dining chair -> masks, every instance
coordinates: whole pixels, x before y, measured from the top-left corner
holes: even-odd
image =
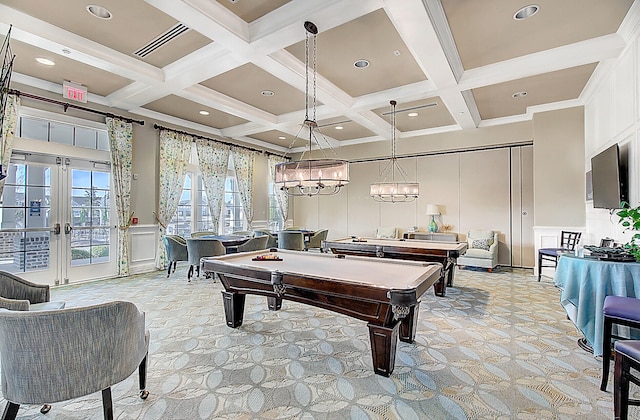
[[[65,302],[58,301],[50,302],[50,286],[41,284],[32,283],[12,273],[4,271],[0,271],[0,308],[12,310],[29,311],[60,309],[64,308]]]
[[[289,231],[286,230],[278,232],[278,248],[292,250],[303,251],[305,247],[304,240],[304,233],[297,231]]]
[[[264,236],[258,236],[252,238],[248,241],[243,244],[237,245],[237,252],[246,252],[267,249],[267,243],[270,237]]]
[[[632,297],[618,296],[609,295],[605,297],[603,308],[604,323],[603,327],[602,358],[602,379],[600,389],[605,392],[608,381],[611,355],[612,353],[612,339],[621,339],[626,338],[613,333],[613,326],[624,326],[638,329],[640,326],[640,299]]]
[[[322,242],[326,240],[328,233],[328,229],[324,229],[315,232],[305,244],[305,250],[314,249],[321,249],[322,245]]]
[[[167,277],[170,277],[171,272],[175,272],[176,267],[178,261],[188,261],[188,255],[186,241],[182,236],[176,235],[164,235],[163,239],[167,255],[168,264]]]
[[[190,265],[187,275],[188,281],[190,282],[194,272],[194,265],[195,267],[196,275],[199,276],[200,272],[200,262],[201,258],[206,257],[218,256],[226,254],[226,249],[220,240],[203,238],[186,238],[187,245],[188,261]]]
[[[615,342],[614,386],[614,418],[624,420],[628,419],[628,406],[640,406],[640,399],[629,399],[629,383],[631,382],[640,387],[640,378],[637,374],[640,370],[640,340],[623,340]],[[632,368],[636,373],[632,373]]]
[[[213,231],[196,231],[198,232],[193,232],[190,234],[191,238],[196,238],[204,236],[214,236],[218,235],[218,233]]]
[[[125,380],[137,369],[139,373],[140,398],[147,399],[146,383],[149,334],[145,326],[145,317],[132,302],[117,301],[97,305],[46,311],[0,311],[0,372],[2,383],[2,393],[7,402],[2,419],[15,420],[21,404],[45,404],[73,399],[101,391],[103,403],[103,415],[106,420],[113,420],[112,386]]]
[[[277,239],[277,235],[272,234],[270,231],[262,229],[257,229],[255,230],[254,231],[254,235],[257,236],[267,236],[268,238],[267,244],[266,247],[267,249],[272,248],[276,248],[278,244]]]
[[[556,267],[558,259],[562,253],[573,252],[579,241],[581,236],[581,232],[577,232],[561,231],[561,241],[560,248],[540,248],[538,251],[538,281],[541,281],[542,267]],[[547,265],[543,266],[543,261],[553,262],[553,265]]]

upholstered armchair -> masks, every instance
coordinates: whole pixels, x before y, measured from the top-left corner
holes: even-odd
[[[21,277],[5,271],[0,271],[0,308],[23,311],[59,309],[64,308],[65,302],[50,302],[50,290],[48,285],[35,284],[21,278]]]
[[[167,260],[169,261],[167,273],[167,277],[169,277],[171,273],[175,271],[177,265],[177,261],[188,261],[188,255],[187,251],[186,240],[182,236],[176,235],[165,235],[163,238],[167,254]]]
[[[248,241],[243,244],[237,246],[237,252],[245,252],[261,250],[267,248],[267,243],[270,237],[264,236],[257,236],[252,238]]]
[[[304,233],[297,231],[290,231],[286,230],[278,232],[278,248],[292,250],[303,251],[305,247],[304,240]]]
[[[398,228],[394,227],[378,227],[375,234],[375,238],[380,239],[394,239],[398,238]]]
[[[217,236],[218,234],[217,232],[209,231],[196,231],[198,232],[193,232],[189,235],[193,238],[196,238],[204,236]]]
[[[490,272],[498,265],[498,248],[499,244],[497,232],[490,230],[473,230],[468,232],[467,236],[468,248],[466,252],[456,260],[459,266],[467,266],[485,268]]]
[[[322,245],[322,241],[326,240],[328,233],[328,229],[324,229],[315,232],[310,238],[308,242],[305,243],[305,250],[314,249],[321,249]]]
[[[190,265],[187,276],[189,283],[194,272],[194,265],[198,277],[200,273],[200,262],[201,258],[206,257],[217,256],[226,254],[226,249],[222,242],[216,239],[200,238],[186,238],[187,245],[188,261]]]
[[[64,401],[84,396],[98,391],[102,392],[104,419],[113,419],[111,387],[129,377],[134,371],[139,370],[140,397],[145,400],[149,393],[145,390],[149,335],[145,327],[145,317],[133,303],[119,301],[90,306],[47,311],[0,311],[0,357],[2,389],[3,397],[8,401],[2,419],[15,419],[21,404],[39,404]]]
[[[254,230],[254,236],[267,236],[268,238],[267,244],[266,247],[268,249],[277,247],[278,244],[277,239],[277,235],[272,234],[270,231],[257,229],[258,230]]]

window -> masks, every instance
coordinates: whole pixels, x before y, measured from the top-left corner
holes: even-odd
[[[49,121],[35,117],[21,116],[18,132],[19,137],[61,144],[72,145],[85,148],[108,151],[109,145],[107,130],[80,126],[56,121]]]
[[[274,182],[270,182],[269,187],[269,229],[272,231],[278,231],[284,229],[284,224],[282,218],[276,198],[277,187]]]
[[[220,226],[214,227],[212,217],[208,205],[208,200],[201,175],[195,172],[188,172],[185,181],[178,208],[167,228],[167,234],[173,234],[188,237],[195,231],[212,231],[227,234],[240,230],[246,230],[248,225],[241,200],[234,171],[230,170],[227,175],[224,194],[225,200],[221,211]],[[194,164],[191,169],[196,169]]]
[[[185,237],[189,236],[191,233],[191,213],[192,199],[191,201],[192,193],[192,177],[196,174],[187,173],[185,179],[178,207],[167,227],[167,234],[174,235],[179,235]]]
[[[228,174],[225,183],[225,198],[223,210],[224,217],[223,224],[224,222],[223,229],[224,234],[229,234],[235,231],[247,230],[247,223],[243,208],[239,191],[237,185],[237,181],[234,174]]]

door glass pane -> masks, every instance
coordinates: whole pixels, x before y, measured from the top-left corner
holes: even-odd
[[[72,169],[72,195],[71,200],[72,222],[73,229],[71,233],[71,266],[77,266],[106,262],[110,261],[110,229],[109,194],[110,174],[106,172]]]
[[[50,224],[51,190],[50,185],[50,168],[45,166],[18,164],[10,164],[3,194],[0,212],[0,229],[49,228]],[[49,270],[50,262],[50,232],[40,230],[28,232],[0,232],[0,269],[16,273],[29,271]]]

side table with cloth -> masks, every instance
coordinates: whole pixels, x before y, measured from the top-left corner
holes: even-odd
[[[568,254],[563,254],[559,259],[554,278],[555,285],[561,289],[560,302],[570,319],[583,334],[586,341],[593,349],[594,356],[602,356],[603,350],[602,345],[604,326],[603,305],[607,295],[634,297],[640,297],[640,263],[607,261],[585,257],[578,257]]]

